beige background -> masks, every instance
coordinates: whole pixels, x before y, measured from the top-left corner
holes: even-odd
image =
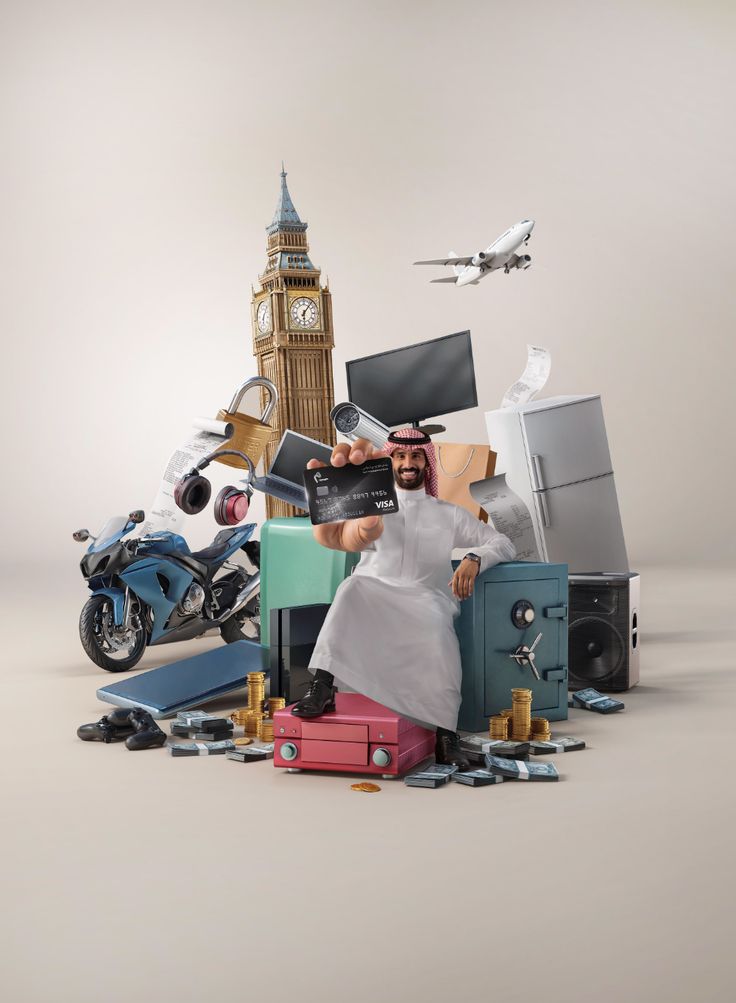
[[[734,12],[725,3],[380,3],[4,2],[0,28],[4,157],[0,165],[2,198],[3,412],[7,410],[4,465],[20,489],[7,496],[5,560],[23,559],[30,544],[46,559],[74,560],[71,529],[150,502],[163,464],[194,414],[213,414],[254,367],[250,341],[249,290],[265,263],[265,227],[274,212],[282,157],[296,207],[309,224],[312,258],[329,277],[334,296],[336,395],[344,397],[344,363],[349,358],[466,328],[472,329],[481,407],[448,418],[448,439],[473,442],[484,437],[483,411],[493,407],[524,367],[526,342],[547,345],[554,358],[548,393],[602,393],[631,562],[729,559],[736,547],[724,524],[735,485],[731,453],[735,238],[733,97]],[[526,274],[493,275],[472,289],[429,285],[438,271],[410,267],[416,258],[477,251],[525,215],[538,220],[530,248],[535,264]]]
[[[5,2],[0,7],[0,298],[2,317],[4,671],[2,885],[3,997],[15,1003],[118,1003],[139,996],[179,999],[423,1000],[584,1001],[723,1001],[733,988],[733,783],[733,589],[734,153],[734,10],[725,2],[303,2]],[[102,712],[94,690],[110,680],[81,654],[75,621],[85,596],[70,531],[151,501],[163,464],[194,414],[213,414],[254,367],[250,348],[249,289],[265,262],[265,227],[274,212],[282,157],[297,210],[310,223],[311,258],[328,273],[334,296],[336,394],[343,397],[346,359],[470,327],[482,407],[448,419],[448,439],[474,441],[484,437],[483,418],[524,367],[526,342],[548,345],[554,358],[548,393],[601,392],[631,560],[642,572],[643,681],[615,719],[578,712],[555,732],[585,737],[589,750],[556,758],[562,784],[420,792],[389,784],[373,798],[349,792],[350,778],[289,776],[270,768],[81,745],[74,729]],[[536,218],[532,270],[461,290],[428,284],[433,272],[410,267],[416,258],[476,251],[525,215]],[[207,640],[146,653],[141,668],[220,642]],[[203,519],[188,535],[196,544],[213,529]]]

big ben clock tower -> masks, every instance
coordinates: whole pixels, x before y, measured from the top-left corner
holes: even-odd
[[[311,264],[306,233],[307,223],[301,221],[290,196],[282,163],[280,194],[272,222],[267,228],[267,266],[259,277],[260,289],[253,292],[252,309],[253,343],[259,374],[271,380],[278,389],[279,400],[271,421],[273,433],[266,447],[264,462],[270,468],[275,450],[285,429],[289,428],[327,444],[335,444],[335,435],[329,416],[334,403],[332,352],[334,345],[331,296],[328,285],[320,286],[320,269]],[[305,513],[267,495],[267,517],[288,516]]]

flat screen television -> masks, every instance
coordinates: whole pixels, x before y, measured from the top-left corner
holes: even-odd
[[[470,331],[464,331],[412,345],[346,362],[348,394],[350,401],[389,427],[412,423],[478,406]]]

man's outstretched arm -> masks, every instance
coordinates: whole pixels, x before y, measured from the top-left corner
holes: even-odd
[[[370,516],[360,519],[350,520],[313,526],[313,532],[316,540],[326,548],[349,552],[360,552],[380,537],[383,531],[383,519],[379,516]],[[352,443],[339,443],[333,450],[331,458],[331,466],[341,467],[349,463],[360,465],[373,456],[386,454],[376,450],[367,439],[359,439]],[[307,465],[308,469],[315,469],[327,465],[313,458]]]

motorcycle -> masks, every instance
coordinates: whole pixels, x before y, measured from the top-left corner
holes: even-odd
[[[139,509],[128,516],[110,519],[95,538],[84,528],[72,534],[78,542],[92,541],[79,566],[92,594],[80,612],[79,636],[87,656],[96,664],[109,672],[123,672],[137,665],[147,646],[194,638],[216,627],[227,644],[240,639],[256,640],[259,634],[260,544],[250,539],[257,524],[251,523],[220,530],[208,548],[192,553],[182,535],[167,531],[124,540],[145,517]],[[227,561],[239,550],[246,554],[253,571]]]

